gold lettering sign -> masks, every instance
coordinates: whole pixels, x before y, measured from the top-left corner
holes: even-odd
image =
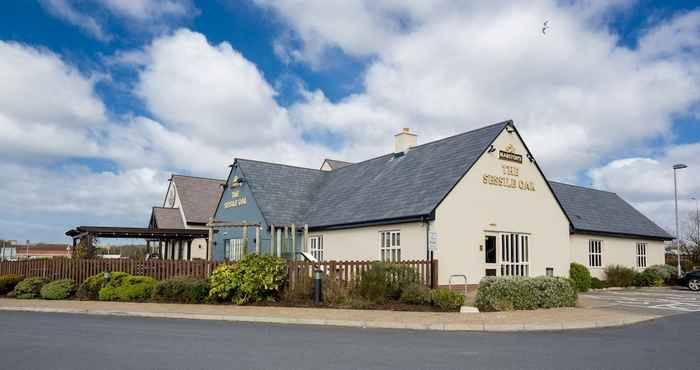
[[[536,191],[535,186],[533,182],[514,178],[505,176],[497,176],[485,174],[482,177],[482,181],[484,184],[522,190],[527,191]]]
[[[239,197],[241,198],[236,198],[226,202],[224,202],[224,208],[232,208],[242,206],[247,204],[247,198],[245,197]]]
[[[504,149],[499,151],[499,159],[504,160],[511,161],[519,163],[522,163],[522,155],[515,153],[515,149],[513,145],[509,143]]]

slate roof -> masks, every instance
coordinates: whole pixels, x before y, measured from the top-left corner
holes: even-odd
[[[222,192],[222,186],[227,182],[224,180],[215,179],[178,175],[172,175],[171,179],[175,184],[181,202],[181,206],[187,223],[193,223],[204,224],[212,217],[217,207],[220,196]]]
[[[236,159],[267,222],[272,224],[307,223],[311,227],[324,227],[399,219],[417,218],[428,216],[500,133],[512,121],[506,121],[411,148],[405,155],[397,156],[392,153],[327,172],[316,170],[241,159]]]
[[[152,212],[152,218],[155,222],[155,226],[159,229],[183,229],[185,228],[181,213],[179,208],[175,208],[153,207]]]
[[[628,236],[651,237],[670,241],[673,237],[615,193],[550,181],[551,186],[556,196],[573,224],[574,232],[586,232]]]
[[[347,166],[353,164],[350,162],[343,161],[331,159],[326,158],[323,163],[328,163],[332,169],[332,170],[336,170]]]

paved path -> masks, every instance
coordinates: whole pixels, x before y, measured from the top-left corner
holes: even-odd
[[[59,301],[0,299],[0,312],[6,310],[125,315],[130,316],[235,321],[240,322],[256,322],[373,328],[454,331],[499,331],[554,330],[616,326],[654,319],[657,315],[591,308],[567,308],[544,310],[466,314],[460,313],[411,312],[310,308],[263,307],[226,305],[195,305],[83,301]]]
[[[700,312],[700,292],[694,292],[686,289],[676,288],[654,288],[636,289],[610,290],[593,291],[580,295],[581,299],[586,301],[590,307],[595,307],[613,310],[646,314],[663,315],[668,315],[687,312]]]
[[[26,369],[125,369],[403,369],[696,369],[700,355],[697,350],[697,334],[700,330],[700,313],[682,314],[624,327],[556,332],[507,333],[441,332],[261,324],[190,320],[154,319],[126,317],[15,312],[0,312],[0,368],[17,370]]]

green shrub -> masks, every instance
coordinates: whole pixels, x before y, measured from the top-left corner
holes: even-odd
[[[592,278],[591,279],[591,288],[594,289],[602,289],[606,287],[606,282],[599,279],[595,277],[594,277]]]
[[[448,289],[443,288],[439,288],[431,291],[431,298],[434,304],[438,307],[445,311],[454,311],[459,310],[464,303],[464,296],[461,294],[453,292]]]
[[[0,275],[0,295],[5,295],[13,291],[16,285],[24,279],[20,276],[14,275]]]
[[[215,270],[210,278],[210,285],[209,298],[221,301],[230,301],[240,305],[253,301],[277,300],[287,278],[287,265],[284,259],[277,257],[251,254],[234,264],[228,264],[220,266]]]
[[[207,280],[186,276],[180,277],[175,277],[157,282],[153,290],[152,300],[162,302],[185,303],[203,303],[209,294],[209,284]]]
[[[431,290],[419,284],[415,283],[414,284],[408,285],[403,288],[400,295],[399,300],[402,303],[418,305],[429,304],[431,301]]]
[[[75,293],[76,289],[75,282],[71,279],[63,279],[50,282],[43,286],[40,291],[40,294],[43,299],[54,300],[58,300],[65,299],[71,297]]]
[[[80,299],[87,300],[97,300],[99,297],[99,292],[102,288],[104,283],[104,273],[99,273],[85,279],[82,284],[80,284],[76,293],[76,297]],[[114,284],[119,282],[129,274],[122,272],[110,272],[110,282]]]
[[[575,288],[578,292],[585,292],[589,290],[591,286],[591,276],[590,272],[584,265],[576,263],[570,263],[570,269],[569,276],[572,281]]]
[[[372,303],[382,303],[386,298],[395,300],[400,299],[403,290],[420,282],[420,276],[414,267],[398,264],[389,264],[381,262],[377,262],[372,264],[370,268],[362,273],[362,277],[358,289],[358,294]]]
[[[32,299],[40,297],[40,292],[42,287],[50,281],[46,279],[38,277],[32,277],[23,280],[16,285],[13,291],[14,298],[23,299]]]
[[[648,267],[645,271],[649,271],[655,274],[663,280],[665,284],[672,285],[677,278],[677,268],[673,266],[667,265],[653,265]]]
[[[539,277],[535,278],[519,277],[488,277],[481,280],[477,294],[475,304],[480,311],[495,311],[530,310],[539,308],[572,307],[576,305],[577,293],[569,279],[554,277]]]
[[[363,298],[372,303],[383,302],[387,291],[387,271],[386,264],[379,262],[372,264],[368,270],[363,271],[358,290],[359,295]]]
[[[610,265],[605,267],[604,271],[606,278],[607,285],[611,287],[627,287],[632,286],[635,275],[635,271],[632,269],[624,266],[618,265]]]
[[[655,287],[662,286],[665,280],[660,276],[656,274],[656,272],[649,270],[644,270],[646,271],[635,273],[633,280],[633,285],[637,287]]]
[[[117,279],[111,279],[109,283],[99,291],[99,300],[106,301],[144,301],[151,298],[156,284],[156,280],[150,277],[144,276],[133,276],[128,274],[125,276],[121,276]]]

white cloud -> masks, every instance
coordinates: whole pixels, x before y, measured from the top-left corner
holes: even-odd
[[[79,27],[92,36],[101,41],[109,41],[112,37],[106,33],[101,25],[96,18],[83,13],[74,7],[70,0],[40,0],[40,2],[45,9],[51,14],[56,17],[64,20],[69,23]]]
[[[695,210],[695,203],[688,198],[693,197],[700,197],[700,184],[696,179],[695,175],[700,167],[700,143],[695,144],[673,145],[668,147],[664,153],[655,159],[642,157],[618,159],[599,167],[592,168],[589,172],[593,186],[600,189],[614,191],[632,203],[662,225],[670,226],[674,224],[674,176],[672,166],[678,163],[686,164],[689,168],[678,171],[678,188],[679,212],[681,220],[686,219],[688,213]]]
[[[69,23],[79,27],[98,40],[108,42],[114,37],[106,30],[108,22],[108,16],[112,16],[125,23],[126,29],[137,33],[148,32],[158,34],[166,32],[174,25],[192,19],[198,15],[199,11],[190,0],[89,0],[85,1],[79,0],[39,0],[48,13]]]
[[[359,143],[387,143],[387,136],[403,127],[410,127],[421,135],[421,142],[507,119],[514,119],[540,163],[551,177],[573,180],[577,173],[621,152],[643,151],[650,138],[669,140],[672,120],[677,115],[686,113],[700,101],[700,59],[677,57],[686,53],[700,24],[699,11],[678,17],[648,30],[636,50],[621,46],[617,36],[600,27],[599,20],[605,13],[629,6],[623,2],[607,4],[581,2],[568,7],[552,1],[522,2],[473,3],[445,1],[441,6],[425,8],[394,1],[358,2],[352,10],[341,8],[334,12],[331,5],[317,10],[311,1],[263,2],[283,16],[303,42],[294,51],[323,64],[322,53],[306,50],[307,44],[339,48],[349,54],[372,57],[363,79],[364,91],[331,103],[318,91],[307,93],[308,100],[291,109],[293,121],[308,128],[326,129],[350,143],[345,150],[350,158],[366,156]],[[394,14],[404,25],[397,30],[390,27],[338,21],[342,19],[380,19],[387,14]],[[360,41],[366,32],[380,34],[360,50],[349,35],[357,34]],[[650,46],[665,43],[672,46],[663,53],[652,51]],[[549,20],[551,28],[547,36],[541,33],[543,20]],[[326,31],[335,22],[340,22],[336,31]],[[669,26],[674,32],[661,31]],[[677,43],[678,33],[685,36]]]

